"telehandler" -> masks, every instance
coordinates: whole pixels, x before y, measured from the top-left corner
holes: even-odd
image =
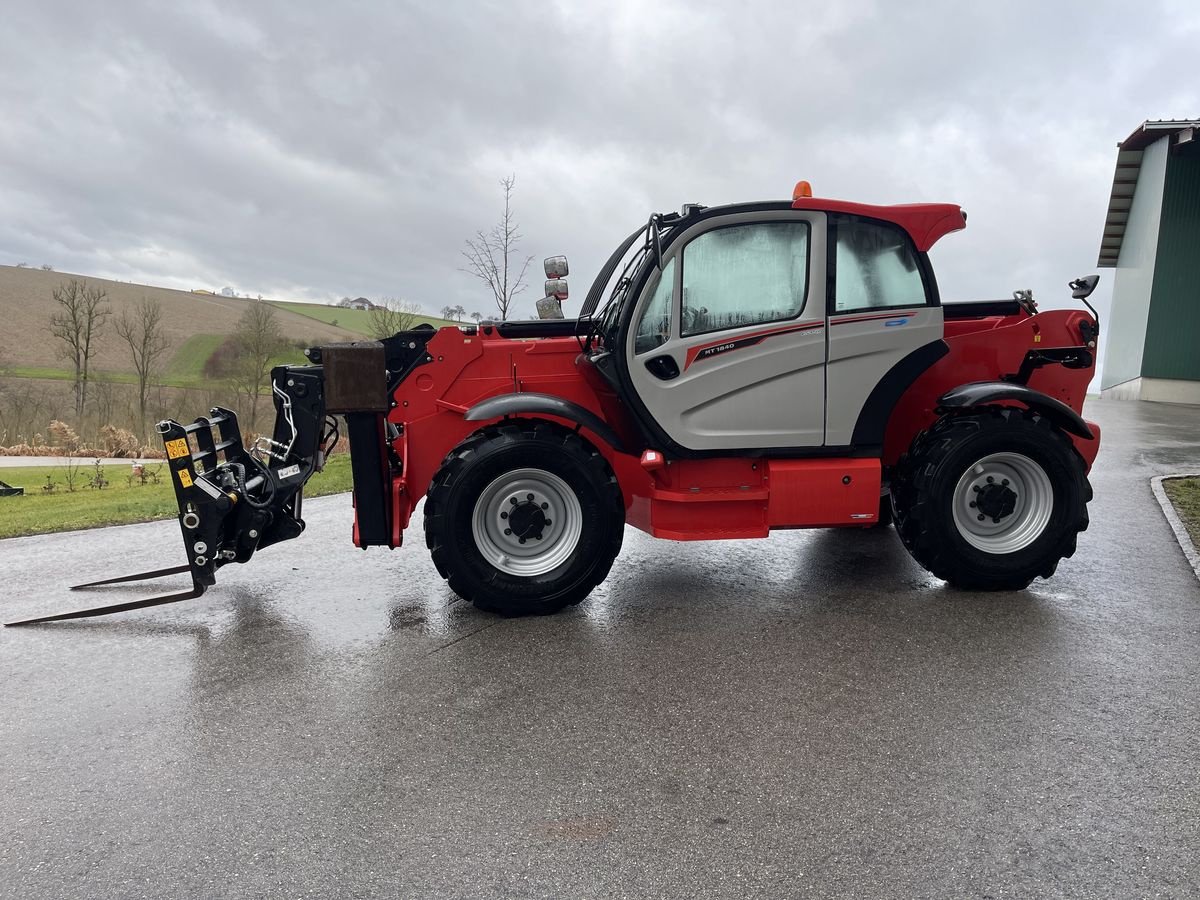
[[[1099,317],[1087,301],[1098,276],[1079,279],[1069,285],[1089,309],[1039,311],[1026,291],[1011,300],[942,304],[927,252],[941,237],[966,226],[959,206],[942,203],[883,206],[814,197],[802,181],[789,202],[757,202],[656,214],[618,246],[596,277],[577,317],[416,329],[384,339],[311,348],[308,365],[277,366],[270,377],[277,417],[272,435],[245,446],[234,412],[219,407],[189,425],[169,420],[159,425],[177,498],[188,565],[97,582],[82,587],[188,572],[190,591],[26,620],[20,624],[113,613],[196,597],[214,583],[217,569],[302,533],[302,487],[323,465],[344,421],[353,470],[353,541],[358,547],[400,547],[411,515],[424,497],[424,533],[434,564],[454,592],[482,609],[506,615],[552,613],[583,600],[607,575],[620,550],[625,525],[675,541],[762,538],[775,529],[894,526],[911,556],[938,578],[964,589],[1015,590],[1054,573],[1088,525],[1089,471],[1099,447],[1099,428],[1080,416],[1099,338]],[[547,300],[566,298],[566,259],[546,260]],[[544,315],[559,316],[557,302],[538,304]]]

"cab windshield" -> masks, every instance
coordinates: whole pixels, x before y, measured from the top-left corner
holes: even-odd
[[[610,258],[593,284],[584,307],[584,314],[597,303],[621,262],[628,257],[617,278],[605,303],[588,320],[585,352],[597,344],[610,350],[615,347],[621,315],[633,285],[640,282],[645,266],[658,265],[663,238],[674,224],[664,224],[664,215],[656,214],[640,229],[632,234]],[[641,245],[630,255],[630,248],[641,238]]]

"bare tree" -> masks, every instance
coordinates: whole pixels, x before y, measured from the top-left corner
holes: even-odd
[[[97,381],[90,386],[89,393],[89,410],[93,419],[93,423],[99,428],[106,424],[114,422],[117,414],[118,400],[123,398],[124,391],[120,390],[124,385],[119,386],[107,381]]]
[[[471,312],[469,317],[474,320],[477,324],[481,322],[484,317],[483,314],[477,311]]]
[[[53,290],[52,295],[59,308],[50,318],[50,328],[52,335],[61,341],[60,354],[73,364],[76,418],[81,419],[86,402],[90,363],[96,349],[96,343],[112,310],[105,302],[107,294],[102,288],[89,286],[81,280],[71,279]]]
[[[442,307],[440,311],[442,318],[448,320],[452,319],[454,314],[454,307],[448,305]]]
[[[138,434],[144,439],[146,428],[146,414],[148,395],[148,386],[170,344],[163,327],[161,304],[156,300],[143,297],[133,308],[122,311],[114,323],[117,334],[128,346],[138,382]]]
[[[419,304],[394,298],[382,298],[368,313],[368,328],[371,336],[378,340],[390,337],[399,332],[413,329],[417,324],[422,312]]]
[[[7,434],[6,443],[32,443],[37,422],[46,420],[47,413],[53,405],[46,386],[31,385],[20,390],[7,390],[3,408],[0,411],[0,416],[3,420],[3,429]],[[57,418],[51,411],[50,418]]]
[[[258,405],[261,393],[268,386],[272,358],[282,350],[284,341],[271,304],[254,302],[248,306],[236,325],[236,342],[238,357],[233,367],[231,379],[235,391],[244,398],[249,409],[248,431],[256,432]]]
[[[468,263],[464,271],[484,282],[492,292],[501,320],[506,320],[514,297],[525,289],[525,276],[533,257],[521,258],[517,250],[522,237],[514,217],[511,200],[515,182],[515,174],[500,181],[504,191],[504,212],[499,222],[488,231],[479,230],[474,237],[466,240],[466,247],[461,253]]]

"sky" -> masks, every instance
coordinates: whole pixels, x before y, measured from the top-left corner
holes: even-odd
[[[232,287],[237,293],[329,303],[343,296],[398,297],[435,312],[448,305],[493,312],[488,288],[462,271],[464,240],[496,222],[502,209],[501,178],[515,175],[514,207],[533,284],[515,303],[516,316],[533,316],[544,256],[566,254],[571,263],[569,315],[612,248],[656,210],[788,197],[797,179],[810,180],[817,195],[874,203],[955,201],[970,214],[967,231],[948,236],[931,252],[944,299],[998,299],[1027,287],[1044,306],[1069,306],[1068,279],[1094,271],[1118,143],[1146,119],[1200,117],[1200,82],[1195,73],[1200,5],[1193,2],[896,2],[783,0],[738,2],[379,3],[290,1],[113,3],[7,0],[0,34],[0,264],[51,265],[58,270],[187,289]],[[1113,270],[1105,268],[1096,297],[1106,306]]]

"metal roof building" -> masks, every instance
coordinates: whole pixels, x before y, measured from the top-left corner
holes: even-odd
[[[1200,119],[1145,122],[1120,144],[1098,261],[1099,266],[1115,268],[1111,315],[1106,329],[1107,351],[1101,380],[1102,396],[1200,404],[1200,142]]]

